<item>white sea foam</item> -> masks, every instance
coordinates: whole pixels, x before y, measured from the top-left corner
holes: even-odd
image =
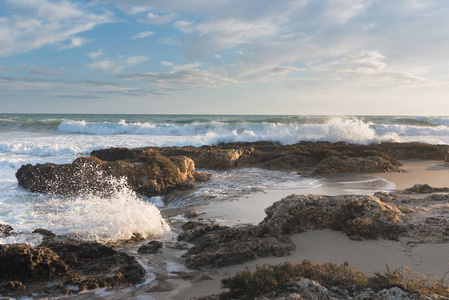
[[[134,233],[138,233],[146,237],[160,237],[170,229],[165,220],[161,217],[160,212],[153,204],[140,198],[130,189],[125,185],[123,180],[117,181],[114,194],[110,196],[80,195],[75,197],[51,196],[21,192],[28,196],[23,199],[21,204],[9,210],[7,205],[13,205],[14,199],[10,201],[4,201],[2,206],[3,216],[0,215],[0,220],[13,226],[16,232],[28,232],[38,228],[44,228],[52,231],[60,235],[67,235],[85,240],[106,241],[131,238]]]

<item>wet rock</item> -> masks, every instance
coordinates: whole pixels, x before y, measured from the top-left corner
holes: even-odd
[[[141,254],[153,254],[158,252],[163,246],[162,242],[156,241],[152,241],[148,243],[139,247],[137,252]]]
[[[96,243],[81,242],[66,242],[64,243],[48,243],[46,246],[50,248],[61,257],[61,260],[65,262],[73,270],[82,276],[82,278],[88,278],[79,283],[81,291],[85,288],[89,289],[97,285],[100,287],[128,284],[136,284],[141,282],[145,275],[145,271],[135,259],[135,258],[124,253],[119,252],[107,246]]]
[[[402,213],[395,205],[384,203],[374,196],[354,195],[328,196],[316,195],[291,195],[275,203],[271,206],[265,209],[266,217],[258,226],[266,226],[271,231],[287,234],[319,229],[331,229],[345,232],[349,236],[355,238],[361,238],[374,239],[380,237],[391,239],[397,239],[400,233],[406,231],[406,227],[402,224],[401,219]]]
[[[54,233],[49,230],[40,228],[36,229],[31,233],[38,233],[46,237],[52,237],[57,236]]]
[[[178,237],[178,241],[186,241],[195,245],[185,253],[187,267],[197,269],[207,267],[219,267],[236,264],[255,259],[256,257],[277,256],[284,256],[289,254],[295,247],[288,236],[260,236],[260,229],[256,226],[230,227],[193,222],[188,222],[184,229],[187,230]]]
[[[195,172],[193,175],[193,179],[194,177],[195,181],[202,182],[206,182],[210,180],[213,176],[214,175],[209,172]]]
[[[56,194],[74,195],[86,193],[101,194],[109,194],[114,192],[120,180],[124,180],[127,185],[137,193],[147,196],[151,196],[163,194],[174,188],[185,187],[186,183],[193,175],[195,169],[193,161],[186,157],[174,157],[170,159],[150,150],[139,152],[139,156],[130,150],[112,148],[110,156],[108,151],[104,150],[96,154],[111,161],[104,161],[94,156],[77,158],[70,164],[57,165],[52,163],[31,165],[24,165],[16,173],[19,185],[32,192],[38,192]],[[114,158],[130,157],[133,159],[114,160]]]
[[[356,173],[375,173],[386,172],[398,169],[398,166],[391,163],[378,156],[360,157],[345,157],[331,156],[331,157],[321,160],[315,168],[313,172],[316,174],[328,174],[349,173],[347,172]]]
[[[417,159],[426,159],[439,160],[444,161],[446,157],[449,147],[448,145],[434,145],[423,143],[412,142],[408,143],[394,143],[382,142],[384,143],[374,144],[372,145],[377,147],[392,157],[398,160]]]
[[[0,237],[6,237],[11,235],[15,235],[16,233],[12,230],[15,230],[10,225],[2,224],[0,224]]]
[[[35,248],[26,244],[4,244],[0,246],[0,265],[2,269],[0,273],[0,281],[17,281],[25,283],[30,282],[46,282],[57,279],[63,279],[73,281],[79,279],[78,277],[61,258],[50,249],[41,247]]]
[[[415,184],[413,187],[405,189],[402,193],[405,194],[423,194],[439,192],[449,192],[449,188],[445,187],[441,188],[438,188],[430,186],[427,184]]]

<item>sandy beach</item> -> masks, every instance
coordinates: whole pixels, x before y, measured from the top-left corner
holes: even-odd
[[[150,294],[157,299],[189,299],[219,293],[221,284],[221,278],[233,275],[247,267],[254,270],[257,265],[272,264],[278,264],[284,262],[298,262],[307,259],[315,263],[333,262],[339,264],[347,261],[351,267],[362,271],[368,275],[386,270],[386,264],[392,270],[405,266],[421,274],[428,275],[440,278],[449,270],[449,255],[447,243],[411,243],[405,239],[394,241],[382,239],[357,241],[349,239],[344,233],[328,230],[315,230],[291,236],[296,246],[296,250],[286,257],[276,257],[260,258],[243,264],[230,266],[213,270],[202,271],[208,279],[197,282],[190,282],[174,277],[168,279],[173,290]],[[425,183],[438,187],[449,186],[449,171],[441,161],[408,160],[402,162],[401,172],[395,172],[375,174],[343,175],[339,176],[340,181],[347,184],[339,184],[334,176],[329,179],[341,188],[335,188],[333,184],[325,188],[321,186],[305,190],[296,190],[268,191],[247,196],[243,199],[197,207],[198,211],[206,213],[202,217],[206,219],[215,218],[228,225],[260,222],[264,215],[262,207],[266,207],[291,193],[323,193],[338,194],[338,190],[342,193],[357,182],[365,182],[374,175],[386,179],[390,183],[385,183],[380,187],[380,191],[392,191],[404,189],[412,186],[417,183]],[[371,194],[378,190],[368,185],[365,189],[366,194]]]

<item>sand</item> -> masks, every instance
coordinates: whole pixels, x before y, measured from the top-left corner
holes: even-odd
[[[394,172],[374,174],[394,183],[396,184],[396,189],[401,190],[412,186],[418,183],[424,184],[425,183],[435,187],[449,187],[449,167],[444,167],[445,163],[441,161],[427,160],[406,160],[400,162],[404,165],[400,169],[401,172]]]
[[[232,275],[246,267],[254,270],[257,265],[270,264],[278,264],[286,261],[297,262],[307,259],[315,263],[333,262],[339,264],[347,261],[350,266],[371,275],[375,272],[384,272],[387,264],[391,270],[405,266],[424,275],[431,275],[441,278],[449,269],[449,245],[445,243],[411,243],[407,240],[393,241],[380,239],[357,241],[349,239],[344,233],[328,230],[320,230],[293,235],[292,239],[297,248],[290,256],[261,258],[242,264],[217,269],[200,271],[190,270],[191,279],[183,279],[181,274],[173,273],[159,277],[159,289],[153,287],[155,282],[127,293],[118,293],[108,299],[119,299],[123,297],[131,299],[188,299],[220,293],[221,279]],[[393,191],[410,187],[417,183],[425,183],[437,187],[449,186],[449,168],[444,167],[443,162],[410,160],[402,162],[401,172],[396,172],[377,174],[341,174],[323,179],[323,184],[305,189],[268,190],[264,192],[245,195],[233,201],[219,202],[196,207],[195,211],[204,213],[199,217],[216,220],[225,225],[258,224],[265,216],[264,209],[280,199],[293,193],[300,194],[322,194],[333,195],[349,193],[356,194],[372,194],[377,191]],[[181,252],[177,253],[167,249],[157,260],[162,269],[182,264]],[[84,294],[88,298],[93,294]]]
[[[172,292],[151,294],[155,299],[163,299],[168,296],[173,299],[188,299],[220,292],[220,284],[221,278],[229,276],[247,267],[254,269],[257,265],[282,263],[286,261],[297,262],[307,259],[315,263],[333,262],[339,264],[348,261],[350,266],[371,275],[376,272],[382,272],[386,270],[386,264],[392,270],[405,266],[416,272],[440,278],[449,270],[449,245],[442,243],[410,244],[405,241],[375,240],[356,241],[349,239],[344,233],[327,230],[322,230],[293,235],[292,239],[296,245],[296,249],[289,257],[275,257],[261,258],[239,265],[231,266],[206,272],[212,279],[186,284],[184,280],[172,279],[171,283],[178,287]],[[204,206],[198,208],[206,211],[205,218],[216,218],[229,225],[260,222],[264,216],[263,209],[278,200],[292,193],[325,194],[341,194],[345,192],[371,194],[378,190],[391,191],[403,189],[410,187],[417,183],[426,183],[432,186],[439,187],[449,186],[449,168],[444,167],[444,163],[437,161],[407,160],[402,162],[401,172],[384,173],[378,174],[340,175],[328,178],[325,187],[320,187],[304,190],[280,190],[245,196],[243,199]],[[372,182],[373,176],[377,176],[387,181],[378,180],[375,187],[366,182]]]

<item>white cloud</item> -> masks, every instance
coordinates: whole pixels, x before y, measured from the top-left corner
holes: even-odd
[[[378,83],[391,84],[417,82],[424,82],[428,81],[427,79],[417,76],[410,72],[396,69],[390,67],[384,62],[387,58],[379,53],[374,51],[369,52],[363,52],[343,58],[343,59],[334,61],[329,64],[319,65],[311,68],[312,70],[324,76],[336,76],[340,75],[346,78],[360,82],[367,82],[371,84],[376,84]]]
[[[126,57],[120,56],[114,59],[108,59],[108,58],[88,64],[86,68],[93,69],[97,69],[109,72],[117,73],[121,73],[125,69],[147,61],[151,58],[144,56],[136,56]]]
[[[88,6],[78,3],[73,3],[69,1],[62,1],[54,2],[47,0],[36,1],[30,0],[7,0],[0,5],[4,12],[7,12],[7,17],[0,17],[0,43],[2,46],[0,49],[0,56],[6,56],[21,53],[40,48],[47,45],[52,45],[63,42],[74,37],[76,34],[90,30],[99,24],[114,22],[114,19],[110,13],[106,12],[99,14],[89,12]],[[75,39],[70,41],[75,46],[81,42]]]
[[[64,50],[67,49],[76,48],[80,47],[84,45],[88,42],[88,39],[81,37],[72,37],[69,44],[65,45],[64,45],[60,48]]]
[[[101,49],[97,50],[99,51],[94,52],[90,52],[86,55],[93,60],[95,60],[99,57],[103,55],[104,55],[103,50]]]
[[[182,20],[178,20],[173,24],[173,28],[178,30],[184,33],[188,33],[194,31],[194,29],[192,26],[193,22],[191,21]]]
[[[173,63],[171,62],[165,61],[161,61],[160,64],[162,66],[173,66]]]
[[[133,38],[130,39],[138,39],[147,38],[145,37],[153,36],[154,34],[154,32],[150,31],[145,31],[131,37]]]
[[[155,13],[151,12],[147,14],[145,19],[142,20],[143,23],[149,24],[160,25],[168,23],[172,21],[176,18],[176,15],[172,13],[162,15]]]
[[[202,69],[195,68],[201,65],[198,63],[192,63],[194,64],[180,65],[173,65],[171,71],[163,73],[155,73],[151,72],[127,75],[120,75],[117,77],[123,79],[148,80],[156,84],[165,86],[170,85],[176,85],[196,87],[207,87],[212,88],[238,82],[226,76],[228,75],[224,72],[214,72]]]

